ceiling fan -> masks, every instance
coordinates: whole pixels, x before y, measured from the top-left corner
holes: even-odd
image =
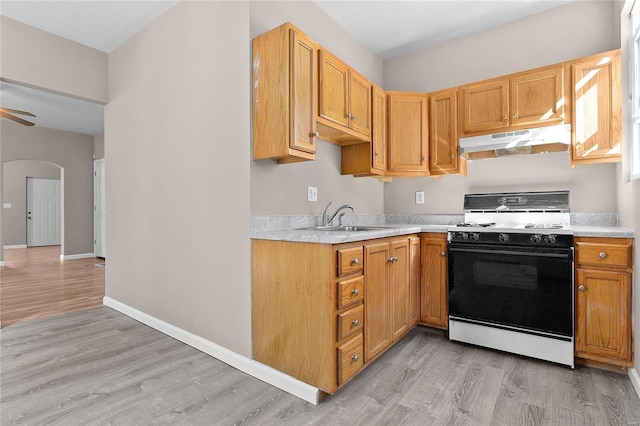
[[[33,114],[25,111],[16,110],[7,108],[0,107],[0,116],[21,124],[28,126],[32,126],[35,124],[14,115],[15,114],[28,116],[33,117],[37,117]]]

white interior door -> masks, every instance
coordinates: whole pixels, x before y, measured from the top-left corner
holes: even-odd
[[[32,178],[27,178],[27,246],[36,246],[61,245],[61,179]]]
[[[106,257],[106,242],[105,199],[105,166],[104,159],[94,160],[94,254],[98,257]]]

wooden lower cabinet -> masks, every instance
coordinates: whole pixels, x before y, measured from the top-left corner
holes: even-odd
[[[364,247],[365,272],[367,291],[365,298],[365,362],[372,360],[405,334],[410,328],[409,310],[410,302],[410,247],[408,238],[404,237],[399,239],[388,242],[367,243]]]
[[[414,234],[338,245],[264,240],[252,240],[252,330],[254,359],[331,394],[346,383],[365,367],[368,361],[381,353],[410,329],[410,289],[411,241],[418,239]],[[375,351],[368,350],[374,345]]]
[[[447,299],[448,288],[447,233],[422,233],[420,237],[421,271],[420,294],[420,323],[426,325],[443,329],[448,329],[448,297]]]
[[[576,271],[575,276],[575,357],[581,359],[622,367],[631,367],[633,363],[631,323],[632,244],[634,240],[618,238],[598,238],[576,237],[575,242]]]

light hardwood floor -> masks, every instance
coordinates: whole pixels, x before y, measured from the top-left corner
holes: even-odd
[[[481,425],[627,425],[640,423],[640,402],[627,376],[580,366],[574,370],[548,363],[466,345],[449,342],[441,333],[422,327],[416,328],[345,387],[319,405],[314,406],[262,382],[107,307],[15,324],[0,330],[0,424],[117,425],[173,424],[186,425],[238,424],[297,425],[307,424],[328,425],[428,425],[432,424]]]
[[[104,281],[105,269],[95,265],[104,259],[91,258],[60,261],[60,245],[22,249],[4,250],[5,266],[0,268],[0,322],[3,327],[22,321],[47,317],[73,311],[93,308],[101,306],[105,292]]]

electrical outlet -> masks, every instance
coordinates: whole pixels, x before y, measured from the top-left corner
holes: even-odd
[[[415,204],[424,204],[424,191],[418,191],[416,192],[415,193]]]
[[[309,186],[308,185],[307,199],[308,201],[317,202],[318,198],[318,191],[317,187]]]

